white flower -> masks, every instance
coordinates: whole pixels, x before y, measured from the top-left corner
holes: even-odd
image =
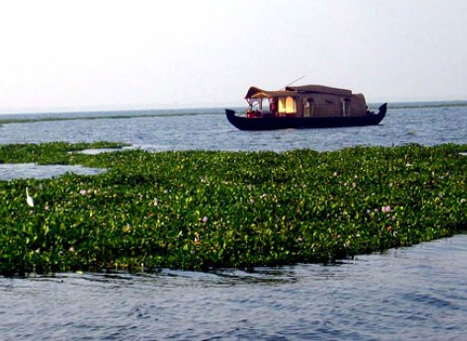
[[[388,213],[392,211],[392,210],[391,206],[382,206],[381,211],[384,213]]]

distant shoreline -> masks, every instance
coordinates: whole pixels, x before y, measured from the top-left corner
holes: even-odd
[[[414,102],[395,102],[393,103],[389,102],[388,104],[388,108],[416,108],[451,107],[463,107],[467,106],[467,101],[463,100],[460,100],[456,101],[436,101]],[[377,105],[371,103],[370,106]]]
[[[120,109],[104,110],[93,110],[45,112],[9,113],[0,114],[0,126],[4,124],[21,123],[26,123],[48,121],[76,120],[91,119],[122,119],[144,117],[188,116],[196,115],[217,115],[224,114],[224,107],[211,107],[207,108],[161,109],[132,109],[124,110]],[[463,107],[467,106],[467,101],[461,100],[456,101],[439,101],[405,102],[388,102],[388,109],[417,108],[431,108],[454,107]],[[376,109],[381,103],[369,103],[369,109]],[[240,109],[244,107],[235,107],[233,106],[229,108],[242,110]]]

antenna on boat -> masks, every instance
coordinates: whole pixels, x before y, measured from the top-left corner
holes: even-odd
[[[282,90],[283,90],[289,86],[293,84],[301,79],[305,77],[305,76],[306,75],[302,76],[294,80],[286,85]]]

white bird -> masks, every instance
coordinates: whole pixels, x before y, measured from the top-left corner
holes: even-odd
[[[26,198],[27,196],[26,200],[27,204],[31,207],[34,207],[34,202],[33,198],[29,195],[28,188],[26,188]]]

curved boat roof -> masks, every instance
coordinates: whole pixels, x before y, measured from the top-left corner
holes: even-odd
[[[271,91],[263,90],[259,88],[254,86],[250,87],[245,97],[246,99],[250,99],[272,97],[284,97],[297,95],[297,93],[319,93],[336,95],[343,96],[351,96],[352,92],[351,90],[335,88],[326,86],[318,85],[304,85],[300,86],[288,86],[283,90]]]
[[[286,87],[286,90],[293,91],[312,93],[320,93],[337,95],[346,96],[350,96],[352,95],[352,91],[350,90],[330,87],[326,86],[318,85],[304,85],[300,86],[290,86]]]

